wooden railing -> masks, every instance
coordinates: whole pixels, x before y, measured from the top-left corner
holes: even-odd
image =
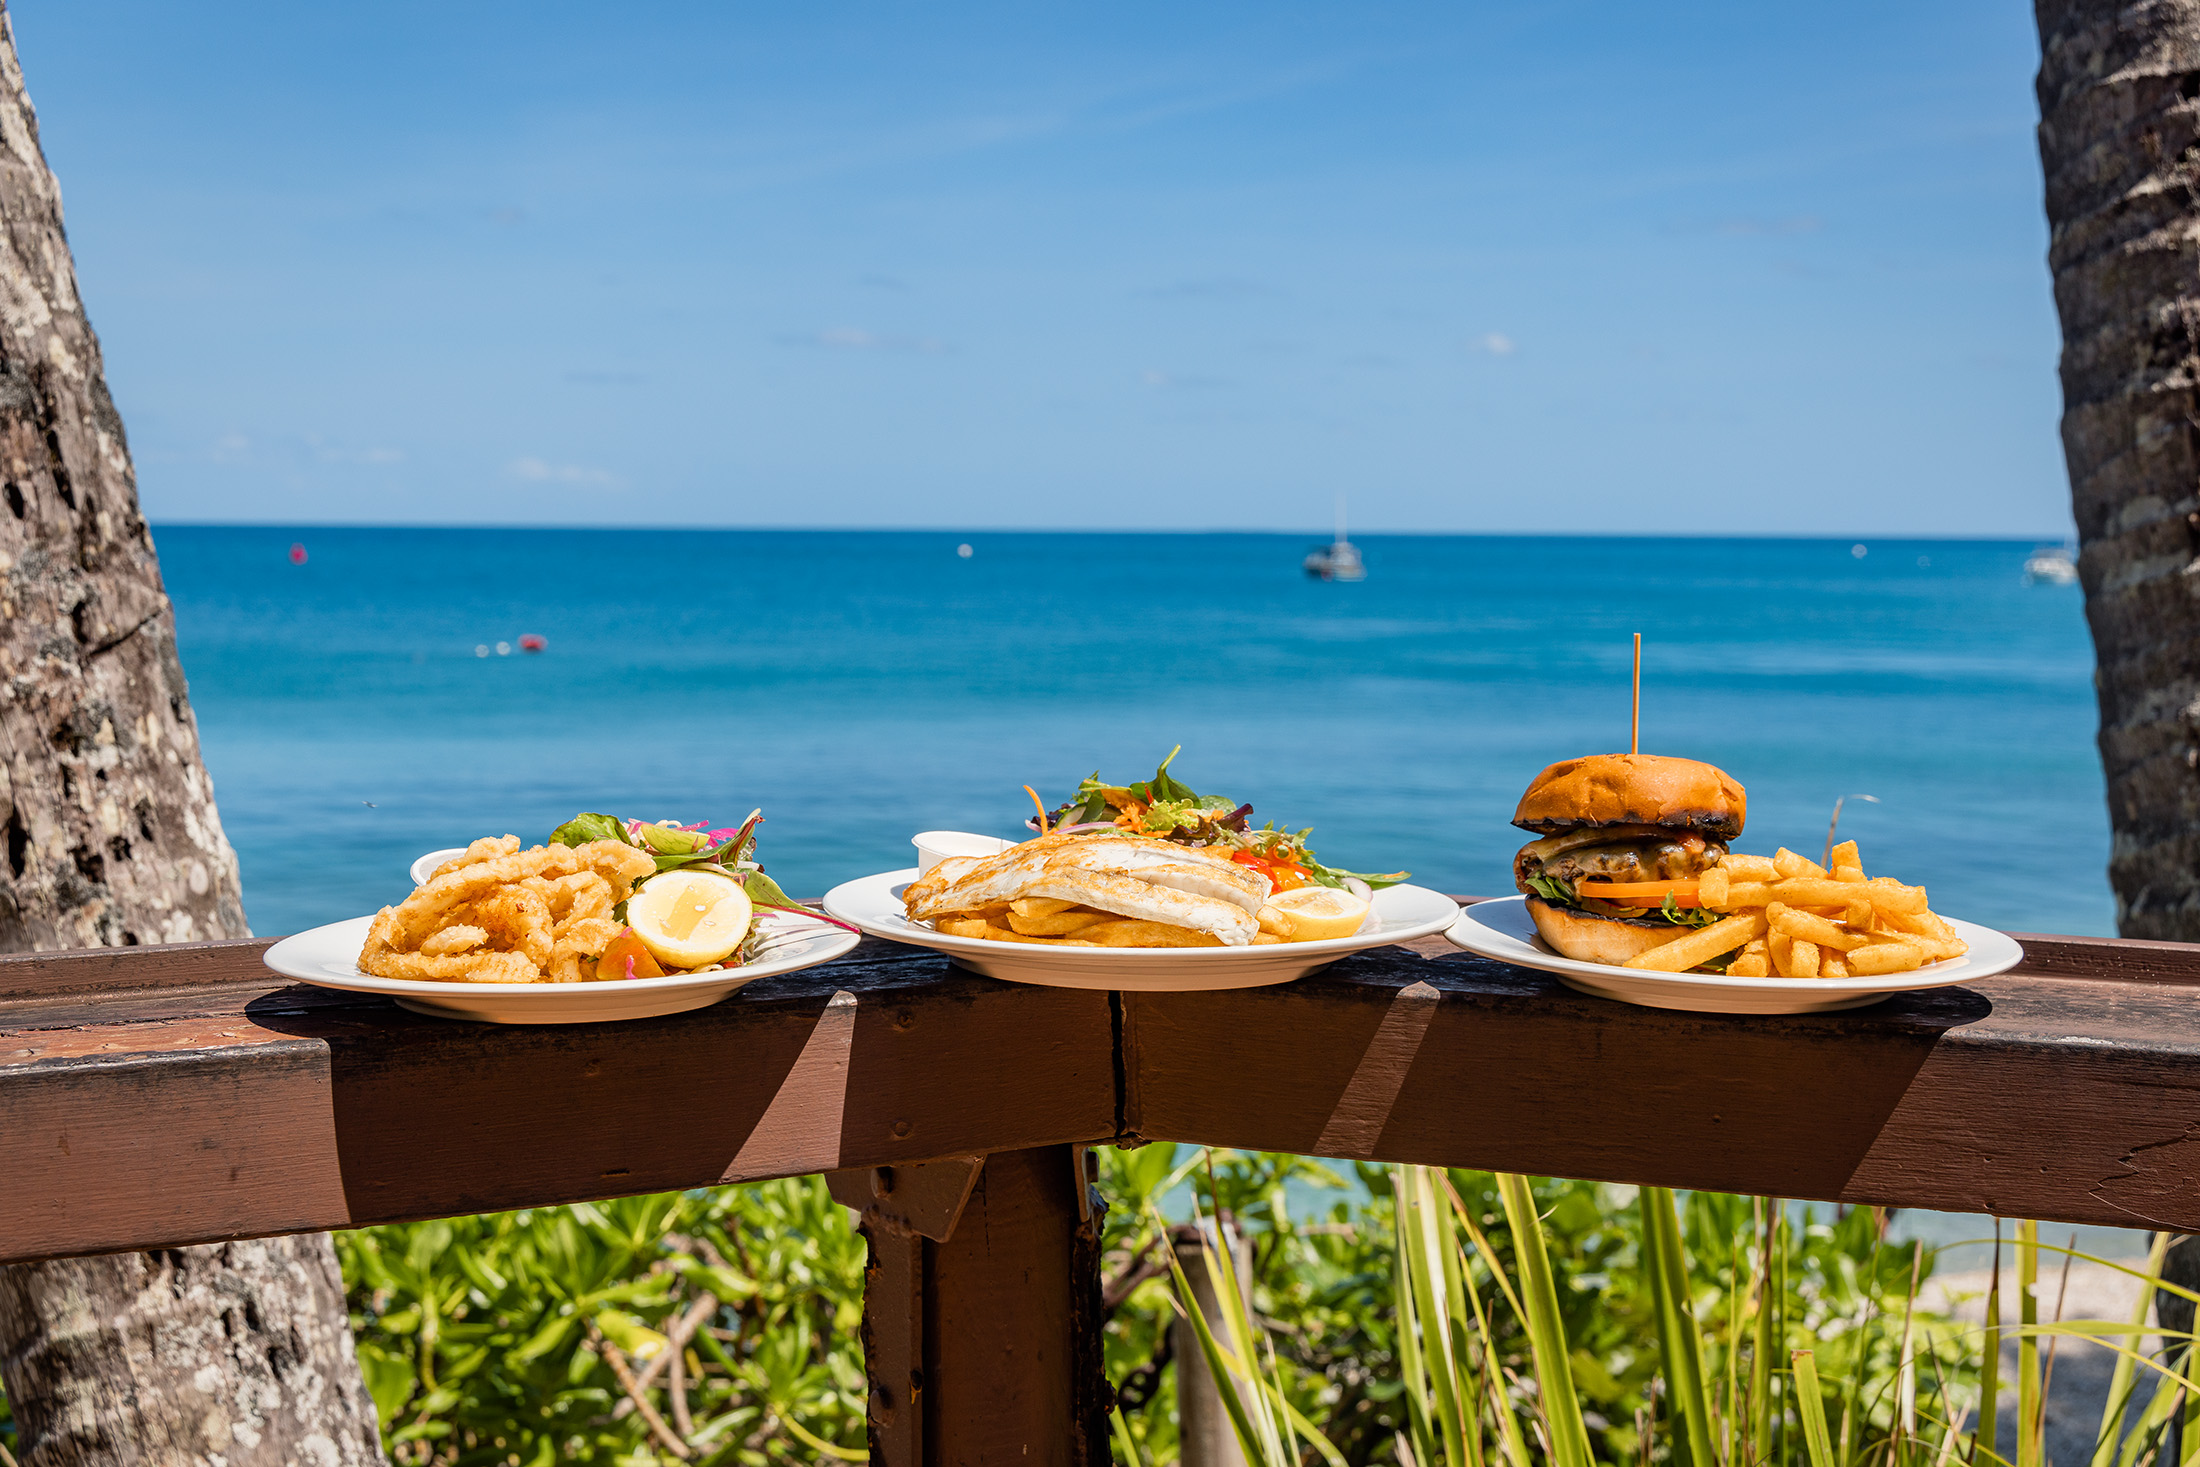
[[[510,1028],[417,1017],[382,999],[291,985],[260,965],[261,940],[0,958],[0,1119],[10,1170],[0,1194],[0,1262],[369,1224],[818,1172],[860,1213],[871,1244],[865,1321],[874,1456],[883,1463],[1105,1461],[1098,1291],[1099,1196],[1087,1183],[1089,1145],[1173,1141],[2115,1225],[2200,1230],[2200,946],[2022,935],[2028,958],[2014,973],[1841,1014],[1736,1019],[1634,1008],[1574,994],[1547,977],[1461,953],[1438,940],[1368,952],[1289,986],[1196,994],[1118,994],[1012,986],[964,973],[932,953],[869,940],[839,963],[758,983],[712,1009],[622,1024]]]

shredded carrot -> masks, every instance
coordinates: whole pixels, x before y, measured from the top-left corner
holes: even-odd
[[[1038,812],[1039,828],[1042,836],[1049,834],[1049,824],[1047,812],[1043,802],[1034,789],[1027,784],[1024,788],[1033,800]]]

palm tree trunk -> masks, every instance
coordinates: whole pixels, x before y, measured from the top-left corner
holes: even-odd
[[[2051,267],[2062,330],[2063,439],[2081,548],[2079,568],[2097,655],[2100,734],[2113,836],[2110,870],[2121,933],[2131,937],[2200,940],[2200,496],[2200,68],[2200,0],[2036,0],[2043,58],[2037,84]]]
[[[105,384],[99,348],[79,301],[55,181],[43,158],[4,5],[0,3],[0,717],[0,950],[31,951],[247,935],[235,857],[224,835],[204,768],[153,544],[139,509],[124,431]],[[0,1268],[0,1363],[24,1467],[152,1462],[357,1464],[382,1461],[374,1411],[354,1359],[334,1253],[325,1235]]]

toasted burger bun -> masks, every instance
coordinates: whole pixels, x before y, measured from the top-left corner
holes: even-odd
[[[1612,754],[1590,756],[1554,763],[1536,777],[1522,797],[1512,823],[1520,828],[1541,834],[1615,825],[1653,826],[1693,832],[1710,839],[1729,840],[1741,833],[1747,812],[1744,788],[1721,769],[1699,761],[1661,756]]]
[[[1544,941],[1560,955],[1582,961],[1618,966],[1634,956],[1684,936],[1690,929],[1671,924],[1627,921],[1554,906],[1531,894],[1524,903]]]

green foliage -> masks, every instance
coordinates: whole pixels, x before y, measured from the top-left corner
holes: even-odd
[[[337,1235],[362,1367],[394,1459],[407,1464],[671,1461],[668,1437],[686,1442],[699,1462],[757,1464],[863,1458],[865,1385],[858,1338],[864,1246],[817,1177],[371,1229]],[[684,1402],[675,1406],[667,1352],[684,1316],[698,1321],[680,1356]]]
[[[1666,1328],[1687,1333],[1701,1425],[1682,1439],[1711,1440],[1714,1459],[1744,1460],[1753,1401],[1779,1399],[1756,1459],[1799,1460],[1804,1447],[1791,1409],[1789,1350],[1812,1347],[1850,1462],[1888,1445],[1900,1413],[1904,1360],[1910,1383],[1976,1393],[1978,1347],[1950,1324],[1906,1309],[1914,1281],[1930,1275],[1930,1256],[1882,1242],[1883,1220],[1868,1209],[1769,1216],[1759,1198],[1649,1192],[1668,1209],[1670,1236],[1654,1227],[1671,1279],[1644,1252],[1644,1207],[1635,1187],[1462,1172],[1441,1173],[1479,1244],[1464,1272],[1476,1283],[1471,1308],[1453,1323],[1459,1358],[1472,1354],[1523,1402],[1536,1399],[1537,1342],[1522,1314],[1549,1311],[1546,1358],[1563,1342],[1565,1374],[1596,1460],[1643,1461],[1645,1427],[1655,1459],[1687,1462],[1662,1427],[1674,1399],[1662,1368],[1661,1301],[1669,1310]],[[1406,1380],[1442,1347],[1415,1340],[1433,1325],[1398,1294],[1398,1206],[1389,1170],[1280,1154],[1213,1151],[1211,1203],[1252,1241],[1252,1314],[1273,1341],[1284,1394],[1352,1464],[1398,1461],[1397,1439],[1416,1435]],[[1172,1371],[1154,1371],[1171,1314],[1164,1265],[1139,1252],[1154,1230],[1139,1208],[1149,1197],[1181,1216],[1195,1182],[1204,1200],[1209,1176],[1189,1148],[1155,1147],[1105,1154],[1110,1277],[1127,1280],[1149,1271],[1108,1321],[1109,1376],[1120,1386],[1126,1432],[1147,1461],[1169,1462],[1176,1454]],[[1542,1256],[1524,1271],[1518,1221],[1534,1216],[1527,1244]],[[1425,1298],[1439,1315],[1447,1279],[1432,1275]],[[1496,1277],[1534,1285],[1508,1296]]]

